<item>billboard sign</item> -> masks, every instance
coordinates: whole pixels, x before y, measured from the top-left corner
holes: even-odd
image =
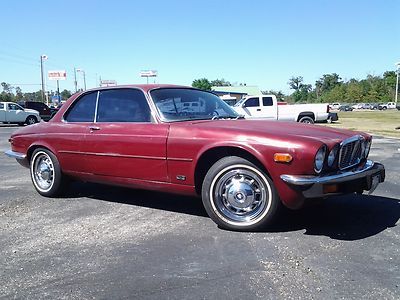
[[[66,71],[64,70],[55,70],[53,71],[48,71],[48,79],[51,80],[66,80]]]
[[[146,71],[141,71],[140,74],[141,77],[157,77],[157,71],[155,70],[144,70]]]
[[[114,80],[101,80],[100,82],[100,86],[103,87],[116,86],[117,84],[118,83]]]

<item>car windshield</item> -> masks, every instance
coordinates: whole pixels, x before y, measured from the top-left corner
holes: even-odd
[[[170,122],[178,121],[197,120],[232,118],[239,118],[240,116],[226,103],[217,96],[209,92],[187,88],[161,88],[150,91],[150,94],[163,121]]]

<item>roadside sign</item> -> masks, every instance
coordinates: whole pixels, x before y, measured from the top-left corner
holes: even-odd
[[[140,74],[141,77],[157,77],[157,71],[155,70],[144,70],[146,71],[141,71]]]
[[[48,71],[48,79],[51,80],[66,80],[66,71],[64,70],[55,70],[53,71]]]
[[[114,80],[101,80],[100,82],[100,86],[103,87],[116,86],[117,84],[118,83]]]

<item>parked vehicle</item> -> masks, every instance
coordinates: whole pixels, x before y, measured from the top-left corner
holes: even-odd
[[[371,136],[363,133],[312,125],[264,120],[246,120],[213,93],[192,88],[167,85],[139,85],[133,86],[98,88],[73,95],[54,117],[48,122],[22,128],[14,132],[10,137],[11,149],[5,153],[29,168],[33,184],[39,194],[50,198],[63,193],[69,179],[73,179],[196,196],[201,196],[205,208],[210,217],[221,227],[234,230],[257,230],[269,224],[276,215],[281,204],[293,209],[301,207],[306,199],[368,190],[372,192],[385,177],[385,166],[367,159],[371,143]],[[186,103],[198,103],[196,111],[190,112],[184,110]]]
[[[333,103],[329,105],[330,109],[335,110],[339,110],[339,109],[341,105],[340,103]]]
[[[379,103],[373,103],[372,105],[371,103],[371,108],[372,110],[376,110],[379,109]]]
[[[41,118],[45,121],[47,121],[51,119],[55,114],[58,110],[57,108],[53,108],[49,107],[44,103],[43,102],[31,101],[23,101],[18,103],[19,104],[24,108],[33,109],[39,112]]]
[[[349,105],[343,105],[341,106],[340,106],[339,110],[342,111],[353,111],[353,107]]]
[[[368,110],[372,109],[372,105],[369,103],[365,103],[364,105],[363,103],[362,109],[370,109]]]
[[[396,108],[396,103],[394,102],[387,102],[389,103],[384,103],[379,105],[378,108],[379,110],[394,109]]]
[[[16,103],[12,102],[0,102],[0,122],[5,123],[12,123],[22,125],[27,124],[29,125],[37,123],[41,120],[39,113],[35,110],[29,109],[25,109]]]
[[[329,105],[325,104],[307,104],[285,105],[278,105],[275,95],[262,95],[258,96],[248,96],[243,98],[234,105],[235,111],[249,119],[254,118],[275,119],[273,120],[293,121],[312,124],[317,121],[327,121],[329,118]]]
[[[357,103],[351,106],[353,107],[351,108],[356,109],[362,109],[364,104],[365,103]]]

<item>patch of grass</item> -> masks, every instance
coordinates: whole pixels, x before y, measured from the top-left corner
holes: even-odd
[[[400,138],[400,130],[396,130],[395,128],[400,126],[400,111],[396,109],[397,110],[375,111],[363,111],[341,112],[338,113],[339,119],[338,121],[331,124],[325,124],[325,125],[337,128],[344,128],[358,131],[362,131],[370,133],[376,135],[381,135],[389,137],[395,137]]]

